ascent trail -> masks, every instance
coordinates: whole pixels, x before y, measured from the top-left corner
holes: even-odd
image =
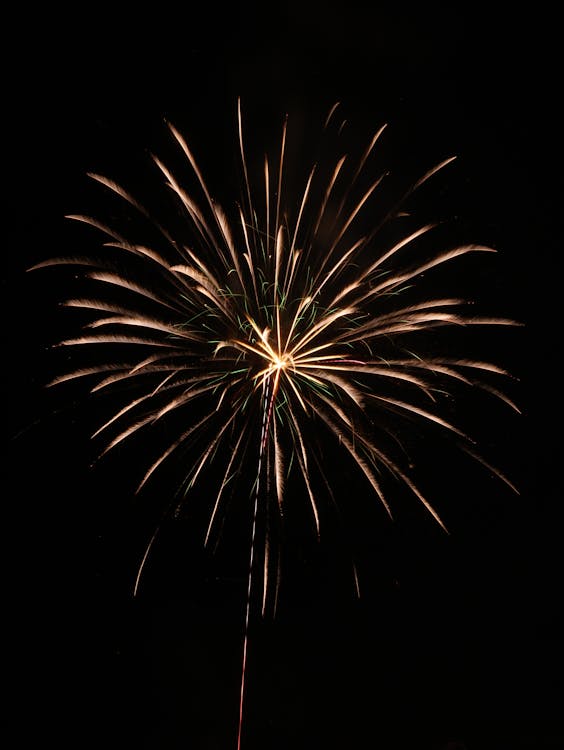
[[[275,390],[269,397],[268,392],[268,380],[263,385],[263,397],[265,396],[263,403],[269,407],[263,410],[263,417],[257,474],[255,485],[255,491],[251,537],[248,569],[247,590],[242,662],[238,730],[237,750],[241,749],[244,698],[248,643],[251,598],[253,578],[258,502],[260,491],[260,480],[262,468],[262,463],[266,446],[269,426],[275,397]]]

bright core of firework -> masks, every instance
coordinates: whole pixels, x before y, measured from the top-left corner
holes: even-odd
[[[127,204],[135,219],[123,230],[83,214],[71,216],[103,233],[106,239],[99,257],[75,256],[46,260],[35,267],[71,265],[83,268],[86,291],[64,303],[92,315],[82,335],[62,341],[60,345],[95,351],[97,359],[57,377],[52,384],[79,379],[93,381],[92,392],[111,391],[121,402],[94,434],[107,437],[103,454],[158,423],[167,422],[166,441],[146,468],[140,487],[174,454],[189,456],[178,507],[185,502],[191,489],[202,481],[210,501],[206,542],[221,529],[219,519],[230,504],[254,496],[260,503],[265,534],[264,581],[275,556],[269,552],[268,533],[282,525],[286,483],[292,473],[299,477],[318,533],[322,524],[321,497],[332,497],[330,473],[355,468],[391,516],[385,476],[405,486],[443,528],[443,521],[412,476],[402,441],[406,430],[419,425],[451,435],[467,453],[481,462],[471,437],[449,420],[445,401],[462,387],[501,401],[518,411],[496,382],[511,375],[496,364],[478,358],[453,355],[443,345],[429,353],[445,330],[514,325],[512,320],[472,314],[468,301],[455,295],[435,295],[425,283],[439,268],[470,255],[495,252],[489,247],[472,244],[440,249],[429,247],[435,224],[412,225],[387,245],[382,230],[405,219],[404,199],[382,215],[374,208],[386,175],[367,176],[367,166],[384,128],[379,129],[358,158],[335,153],[314,163],[298,193],[287,194],[285,181],[288,122],[284,122],[274,170],[267,155],[259,180],[250,169],[245,150],[240,105],[237,134],[243,175],[241,200],[229,216],[214,199],[188,144],[176,128],[168,125],[189,176],[179,178],[158,157],[153,159],[181,213],[181,224],[164,225],[125,188],[98,174],[89,175]],[[343,127],[333,107],[322,130],[338,139]],[[405,199],[453,159],[447,159],[430,170],[405,192]],[[340,455],[340,467],[330,466],[336,453]],[[511,484],[495,467],[485,464],[504,481]]]

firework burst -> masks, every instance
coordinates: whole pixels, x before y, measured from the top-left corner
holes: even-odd
[[[296,200],[284,192],[287,125],[285,121],[274,170],[265,156],[262,185],[253,191],[245,154],[241,108],[238,104],[238,136],[245,189],[232,217],[227,215],[213,197],[185,139],[171,123],[167,126],[195,176],[201,197],[195,199],[158,157],[153,159],[180,206],[184,220],[183,237],[164,228],[125,188],[98,174],[88,175],[120,198],[152,226],[155,245],[143,244],[90,216],[74,215],[67,217],[91,225],[106,235],[105,255],[60,257],[43,261],[33,268],[67,265],[80,266],[97,291],[89,296],[69,299],[63,304],[93,313],[82,335],[61,341],[58,346],[97,348],[97,363],[59,375],[49,385],[80,379],[93,381],[92,393],[112,389],[124,398],[123,404],[94,434],[108,437],[101,455],[166,419],[183,428],[146,469],[138,490],[177,453],[191,456],[175,510],[205,473],[211,471],[216,483],[205,540],[208,544],[237,479],[251,477],[252,494],[265,499],[271,519],[283,519],[285,482],[292,471],[301,477],[316,530],[320,534],[320,487],[328,473],[320,447],[327,441],[339,445],[345,465],[355,465],[390,517],[393,511],[383,483],[386,473],[400,480],[443,528],[441,517],[409,476],[409,468],[388,447],[398,440],[393,423],[420,421],[451,433],[477,458],[473,439],[441,415],[441,395],[454,383],[477,387],[517,408],[493,381],[511,376],[493,362],[414,351],[411,343],[429,332],[448,327],[517,325],[510,319],[472,315],[467,300],[454,297],[429,297],[422,280],[426,273],[471,254],[496,252],[490,247],[470,244],[444,249],[418,261],[417,246],[437,225],[418,226],[382,250],[378,238],[387,224],[403,214],[407,197],[453,159],[447,159],[425,173],[386,214],[372,210],[384,174],[352,193],[385,127],[378,130],[359,159],[349,170],[346,155],[336,155],[321,167],[314,163]],[[335,105],[324,123],[324,133],[332,125],[340,132]]]
[[[94,434],[105,441],[102,455],[148,431],[167,436],[140,477],[139,490],[175,459],[185,468],[182,484],[167,511],[174,513],[187,501],[193,488],[204,485],[208,504],[205,544],[216,544],[227,509],[235,505],[254,506],[250,568],[258,576],[256,532],[261,529],[262,607],[265,611],[271,594],[275,608],[280,574],[280,556],[271,541],[283,527],[286,483],[300,484],[315,534],[323,534],[324,508],[340,505],[332,493],[331,473],[355,469],[387,514],[394,513],[388,482],[400,483],[443,529],[444,521],[413,477],[402,441],[406,430],[428,427],[452,436],[464,450],[511,486],[509,480],[477,454],[473,439],[451,421],[445,404],[451,391],[468,386],[517,409],[500,385],[510,374],[492,362],[428,349],[445,330],[515,325],[510,319],[475,315],[464,297],[430,294],[424,281],[444,266],[494,250],[474,243],[433,250],[434,224],[409,225],[398,234],[410,194],[453,160],[447,159],[428,171],[395,202],[382,211],[384,173],[371,177],[369,167],[385,127],[380,128],[355,159],[334,148],[344,127],[334,106],[322,127],[323,134],[332,144],[332,155],[318,160],[305,175],[301,189],[286,191],[289,125],[285,120],[274,158],[265,157],[260,169],[249,167],[240,105],[237,130],[242,169],[242,195],[230,213],[218,205],[189,146],[172,123],[167,128],[182,157],[183,179],[158,157],[153,160],[177,206],[175,228],[161,222],[127,189],[100,174],[89,175],[129,207],[132,220],[125,231],[83,214],[69,217],[92,226],[105,236],[104,252],[95,257],[72,256],[46,260],[33,268],[69,265],[83,270],[88,293],[66,300],[65,306],[82,309],[89,319],[80,335],[61,341],[60,346],[93,351],[95,359],[53,379],[52,385],[78,380],[88,382],[95,393],[110,392],[121,401]],[[154,540],[150,541],[139,569],[140,574]]]

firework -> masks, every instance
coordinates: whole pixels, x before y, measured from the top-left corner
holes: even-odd
[[[166,225],[123,186],[99,174],[89,175],[124,203],[132,219],[124,229],[81,214],[69,217],[92,226],[106,237],[101,254],[48,259],[33,268],[67,265],[82,269],[87,291],[63,303],[89,316],[83,332],[58,344],[94,354],[94,358],[55,378],[50,385],[84,381],[96,395],[110,391],[119,404],[98,427],[94,437],[104,440],[101,456],[147,432],[157,436],[155,453],[140,477],[138,491],[172,463],[182,466],[182,481],[166,513],[179,512],[197,487],[204,487],[208,513],[203,542],[215,546],[226,514],[232,507],[243,506],[252,518],[250,570],[256,577],[260,549],[263,613],[270,602],[276,608],[281,560],[275,544],[284,526],[287,486],[301,487],[314,535],[322,535],[325,509],[343,505],[332,489],[332,472],[355,471],[388,515],[394,514],[389,487],[400,484],[445,531],[444,521],[412,475],[403,436],[424,427],[452,436],[465,451],[514,489],[509,480],[477,453],[473,439],[450,419],[447,406],[452,393],[466,387],[518,409],[501,387],[510,374],[490,361],[447,352],[438,343],[444,331],[516,325],[513,320],[476,315],[464,297],[431,293],[427,280],[444,267],[494,250],[474,243],[436,249],[439,224],[416,225],[406,210],[410,194],[453,160],[449,158],[432,168],[388,206],[384,200],[386,173],[372,174],[370,167],[385,128],[381,127],[356,156],[347,156],[338,144],[346,128],[334,106],[320,129],[331,150],[306,171],[299,190],[287,177],[291,122],[282,121],[279,145],[258,167],[247,155],[240,103],[237,110],[237,137],[242,169],[242,193],[229,212],[220,207],[183,135],[171,124],[166,125],[182,159],[180,171],[155,156],[154,162],[178,210],[174,221]],[[147,547],[135,582],[136,587],[158,529]]]

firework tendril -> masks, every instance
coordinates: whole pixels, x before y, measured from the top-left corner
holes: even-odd
[[[93,382],[92,393],[111,389],[123,399],[94,435],[106,438],[101,455],[160,423],[170,422],[169,439],[146,468],[139,490],[176,454],[190,455],[185,478],[172,506],[182,505],[200,481],[212,488],[205,544],[219,534],[221,514],[232,501],[254,503],[247,611],[247,627],[258,507],[262,514],[262,614],[272,589],[275,609],[280,576],[280,558],[271,545],[272,530],[282,528],[285,509],[285,486],[291,474],[301,483],[316,534],[323,533],[323,498],[330,492],[322,446],[330,443],[348,468],[354,467],[390,517],[392,513],[385,476],[398,480],[446,531],[443,520],[411,475],[396,426],[417,423],[452,435],[471,456],[482,462],[471,437],[446,418],[443,397],[453,385],[479,389],[519,411],[496,382],[512,376],[492,362],[440,353],[428,355],[429,336],[443,329],[517,325],[510,319],[472,316],[465,298],[429,295],[422,280],[442,266],[475,254],[496,252],[488,246],[465,244],[417,256],[418,246],[430,238],[437,225],[413,226],[382,248],[383,229],[404,216],[406,199],[453,159],[447,159],[425,173],[391,208],[373,220],[385,174],[366,179],[367,165],[385,128],[381,127],[355,161],[337,151],[332,160],[313,165],[296,196],[285,193],[288,119],[283,120],[279,149],[272,161],[266,155],[260,179],[250,178],[240,101],[237,108],[238,144],[242,167],[242,196],[229,215],[214,199],[186,140],[172,124],[166,124],[192,178],[190,191],[158,157],[153,159],[183,217],[182,229],[166,229],[129,191],[98,173],[89,175],[128,205],[130,212],[149,225],[154,241],[138,241],[90,216],[74,215],[69,218],[91,225],[106,237],[102,257],[61,257],[40,262],[34,268],[62,265],[80,266],[95,292],[63,303],[93,315],[80,335],[61,341],[60,346],[93,348],[102,355],[93,363],[59,375],[51,385],[82,379]],[[341,132],[337,104],[324,122],[322,132]],[[140,564],[135,589],[154,540],[156,531]],[[501,472],[486,462],[487,468],[517,491]]]

